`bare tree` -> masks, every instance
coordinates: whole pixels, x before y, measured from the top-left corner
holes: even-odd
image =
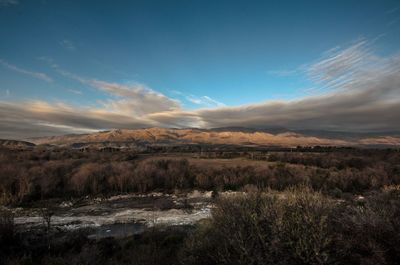
[[[48,248],[49,250],[50,248],[50,235],[51,223],[51,219],[54,214],[54,211],[49,208],[51,207],[44,207],[46,208],[41,208],[40,212],[45,228],[47,238]]]

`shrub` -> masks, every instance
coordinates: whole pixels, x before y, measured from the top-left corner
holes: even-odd
[[[282,260],[286,260],[286,264],[327,264],[331,260],[329,250],[333,237],[331,229],[330,220],[332,217],[334,206],[332,202],[319,193],[313,191],[306,187],[299,189],[300,188],[291,189],[285,193],[286,199],[281,201],[281,214],[276,225],[277,227],[277,234],[278,240],[282,245],[280,250],[284,250],[281,254]],[[291,253],[286,256],[285,253]]]
[[[15,230],[14,223],[14,217],[12,212],[6,209],[0,209],[0,242],[7,242],[13,239]]]
[[[17,244],[16,243],[15,228],[14,221],[14,217],[12,212],[6,209],[0,209],[0,264],[2,263],[2,259],[8,255],[9,255],[12,249],[13,245]]]
[[[345,264],[397,264],[400,259],[400,186],[390,186],[385,188],[380,192],[376,193],[367,198],[363,204],[346,208],[337,215],[335,226],[337,230],[337,244],[336,249],[341,251],[335,254]]]
[[[356,201],[339,202],[331,200],[320,193],[303,186],[287,190],[282,193],[273,193],[265,194],[255,193],[227,198],[220,198],[212,215],[212,220],[199,225],[195,232],[188,238],[180,256],[182,264],[339,264],[397,264],[400,259],[400,186],[387,186],[380,191],[369,194],[361,204]]]
[[[187,241],[183,252],[185,257],[181,262],[185,264],[327,264],[330,260],[329,248],[332,242],[332,235],[329,227],[329,220],[334,208],[333,203],[318,193],[312,191],[308,188],[303,187],[286,191],[282,197],[273,194],[263,195],[255,193],[228,199],[220,199],[213,213],[213,218],[211,222],[201,226]]]

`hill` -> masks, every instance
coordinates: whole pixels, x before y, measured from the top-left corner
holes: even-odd
[[[13,140],[0,139],[0,145],[1,147],[12,148],[17,148],[21,149],[27,148],[31,148],[35,146],[36,145],[30,142],[25,141]]]
[[[65,146],[90,143],[99,145],[113,143],[123,146],[140,145],[173,145],[196,144],[213,144],[271,146],[312,146],[319,145],[324,146],[328,145],[341,146],[396,146],[400,145],[400,135],[375,135],[351,134],[347,135],[343,134],[328,134],[319,136],[314,131],[311,135],[303,132],[284,131],[280,130],[273,133],[266,130],[259,130],[242,128],[236,128],[232,129],[228,128],[208,129],[210,130],[189,128],[184,129],[166,128],[148,128],[146,129],[119,129],[88,134],[74,134],[68,135],[36,138],[28,139],[35,144],[50,144],[60,146]]]

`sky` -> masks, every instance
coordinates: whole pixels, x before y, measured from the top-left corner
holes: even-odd
[[[399,0],[294,1],[222,1],[216,0],[122,1],[0,0],[0,138],[22,139],[29,137],[91,132],[116,128],[183,127],[209,128],[239,126],[255,128],[269,128],[282,127],[293,130],[319,130],[361,132],[385,132],[400,131],[400,4]]]

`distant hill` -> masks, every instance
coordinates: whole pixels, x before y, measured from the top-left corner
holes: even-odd
[[[88,134],[77,134],[58,136],[34,138],[28,140],[36,144],[48,144],[62,146],[78,146],[86,143],[91,143],[100,146],[104,144],[114,143],[120,146],[147,145],[171,145],[194,144],[227,144],[231,145],[288,146],[312,146],[319,145],[323,146],[327,145],[344,146],[400,146],[400,135],[347,134],[345,133],[319,133],[315,131],[311,133],[290,131],[282,129],[278,129],[270,131],[266,129],[262,130],[235,127],[235,128],[200,129],[188,128],[184,129],[166,128],[130,129],[119,129]]]
[[[30,142],[17,140],[12,140],[0,139],[0,145],[1,147],[14,148],[31,148],[35,146],[36,145]]]

